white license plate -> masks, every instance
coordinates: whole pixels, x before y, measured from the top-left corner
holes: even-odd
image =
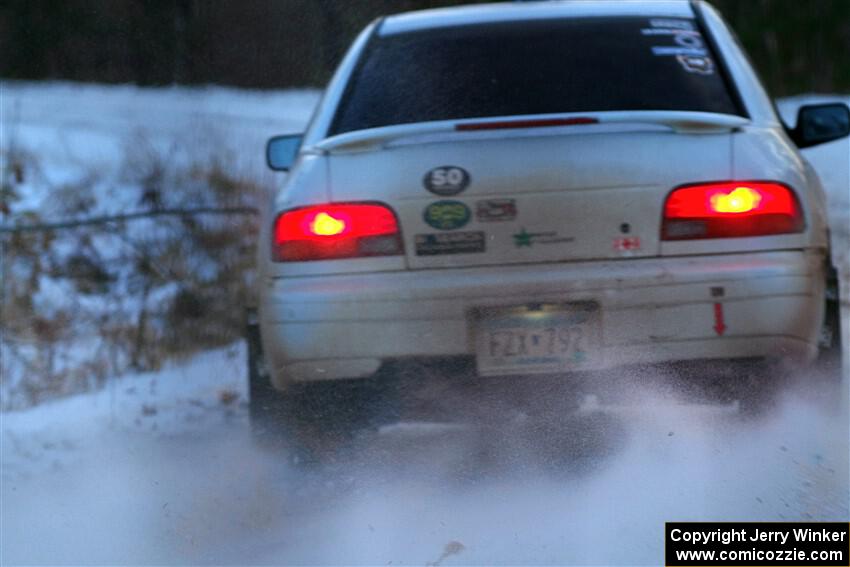
[[[597,304],[592,302],[565,304],[551,304],[480,310],[474,314],[477,368],[479,375],[501,375],[531,373],[551,373],[588,368],[594,365],[601,349],[600,310]]]

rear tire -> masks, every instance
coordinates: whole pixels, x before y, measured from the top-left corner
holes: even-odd
[[[824,319],[824,325],[821,333],[817,365],[818,369],[823,375],[840,379],[841,371],[843,338],[841,331],[840,302],[837,277],[834,268],[827,284],[827,298]]]
[[[342,457],[360,433],[393,419],[395,412],[390,393],[395,390],[378,376],[371,378],[312,382],[292,384],[283,392],[273,386],[264,361],[258,325],[249,323],[247,331],[248,352],[249,408],[252,435],[255,443],[261,448],[285,455],[295,465],[315,465],[333,462]]]
[[[350,379],[294,384],[278,395],[282,398],[282,409],[276,432],[296,463],[307,465],[331,464],[344,458],[353,447],[358,437],[391,420],[386,385],[376,378]]]
[[[260,337],[260,329],[256,321],[251,321],[249,313],[249,320],[246,331],[248,377],[249,387],[249,416],[252,435],[255,443],[265,448],[273,448],[282,446],[279,433],[282,416],[285,410],[283,395],[273,386],[265,364]]]
[[[771,410],[777,406],[783,389],[788,383],[788,370],[779,363],[763,360],[754,362],[743,366],[740,379],[734,382],[731,393],[738,402],[740,414],[746,417],[757,417]]]
[[[724,361],[691,361],[677,364],[678,382],[685,399],[697,400],[725,405],[737,403],[741,414],[747,416],[757,416],[775,406],[784,387],[787,383],[788,373],[779,363],[766,359],[739,359]]]

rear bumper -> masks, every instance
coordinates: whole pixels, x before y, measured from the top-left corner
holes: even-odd
[[[475,309],[533,303],[594,301],[601,307],[603,351],[596,364],[600,369],[629,364],[698,359],[772,357],[808,360],[815,357],[824,304],[824,260],[821,252],[781,251],[760,253],[587,262],[281,278],[267,281],[261,297],[261,323],[265,352],[276,385],[283,388],[288,381],[320,380],[369,376],[386,360],[410,357],[433,357],[474,354],[474,331],[469,314]],[[722,303],[726,328],[721,336],[716,331],[715,303]]]

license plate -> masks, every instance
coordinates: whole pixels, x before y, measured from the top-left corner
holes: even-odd
[[[588,368],[594,365],[601,349],[600,312],[598,305],[592,302],[534,305],[507,308],[478,310],[474,314],[477,368],[479,375],[500,375],[530,373],[551,373]]]

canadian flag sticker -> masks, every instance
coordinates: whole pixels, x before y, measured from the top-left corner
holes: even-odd
[[[618,237],[614,239],[614,249],[621,252],[627,252],[640,250],[641,246],[640,237]]]

